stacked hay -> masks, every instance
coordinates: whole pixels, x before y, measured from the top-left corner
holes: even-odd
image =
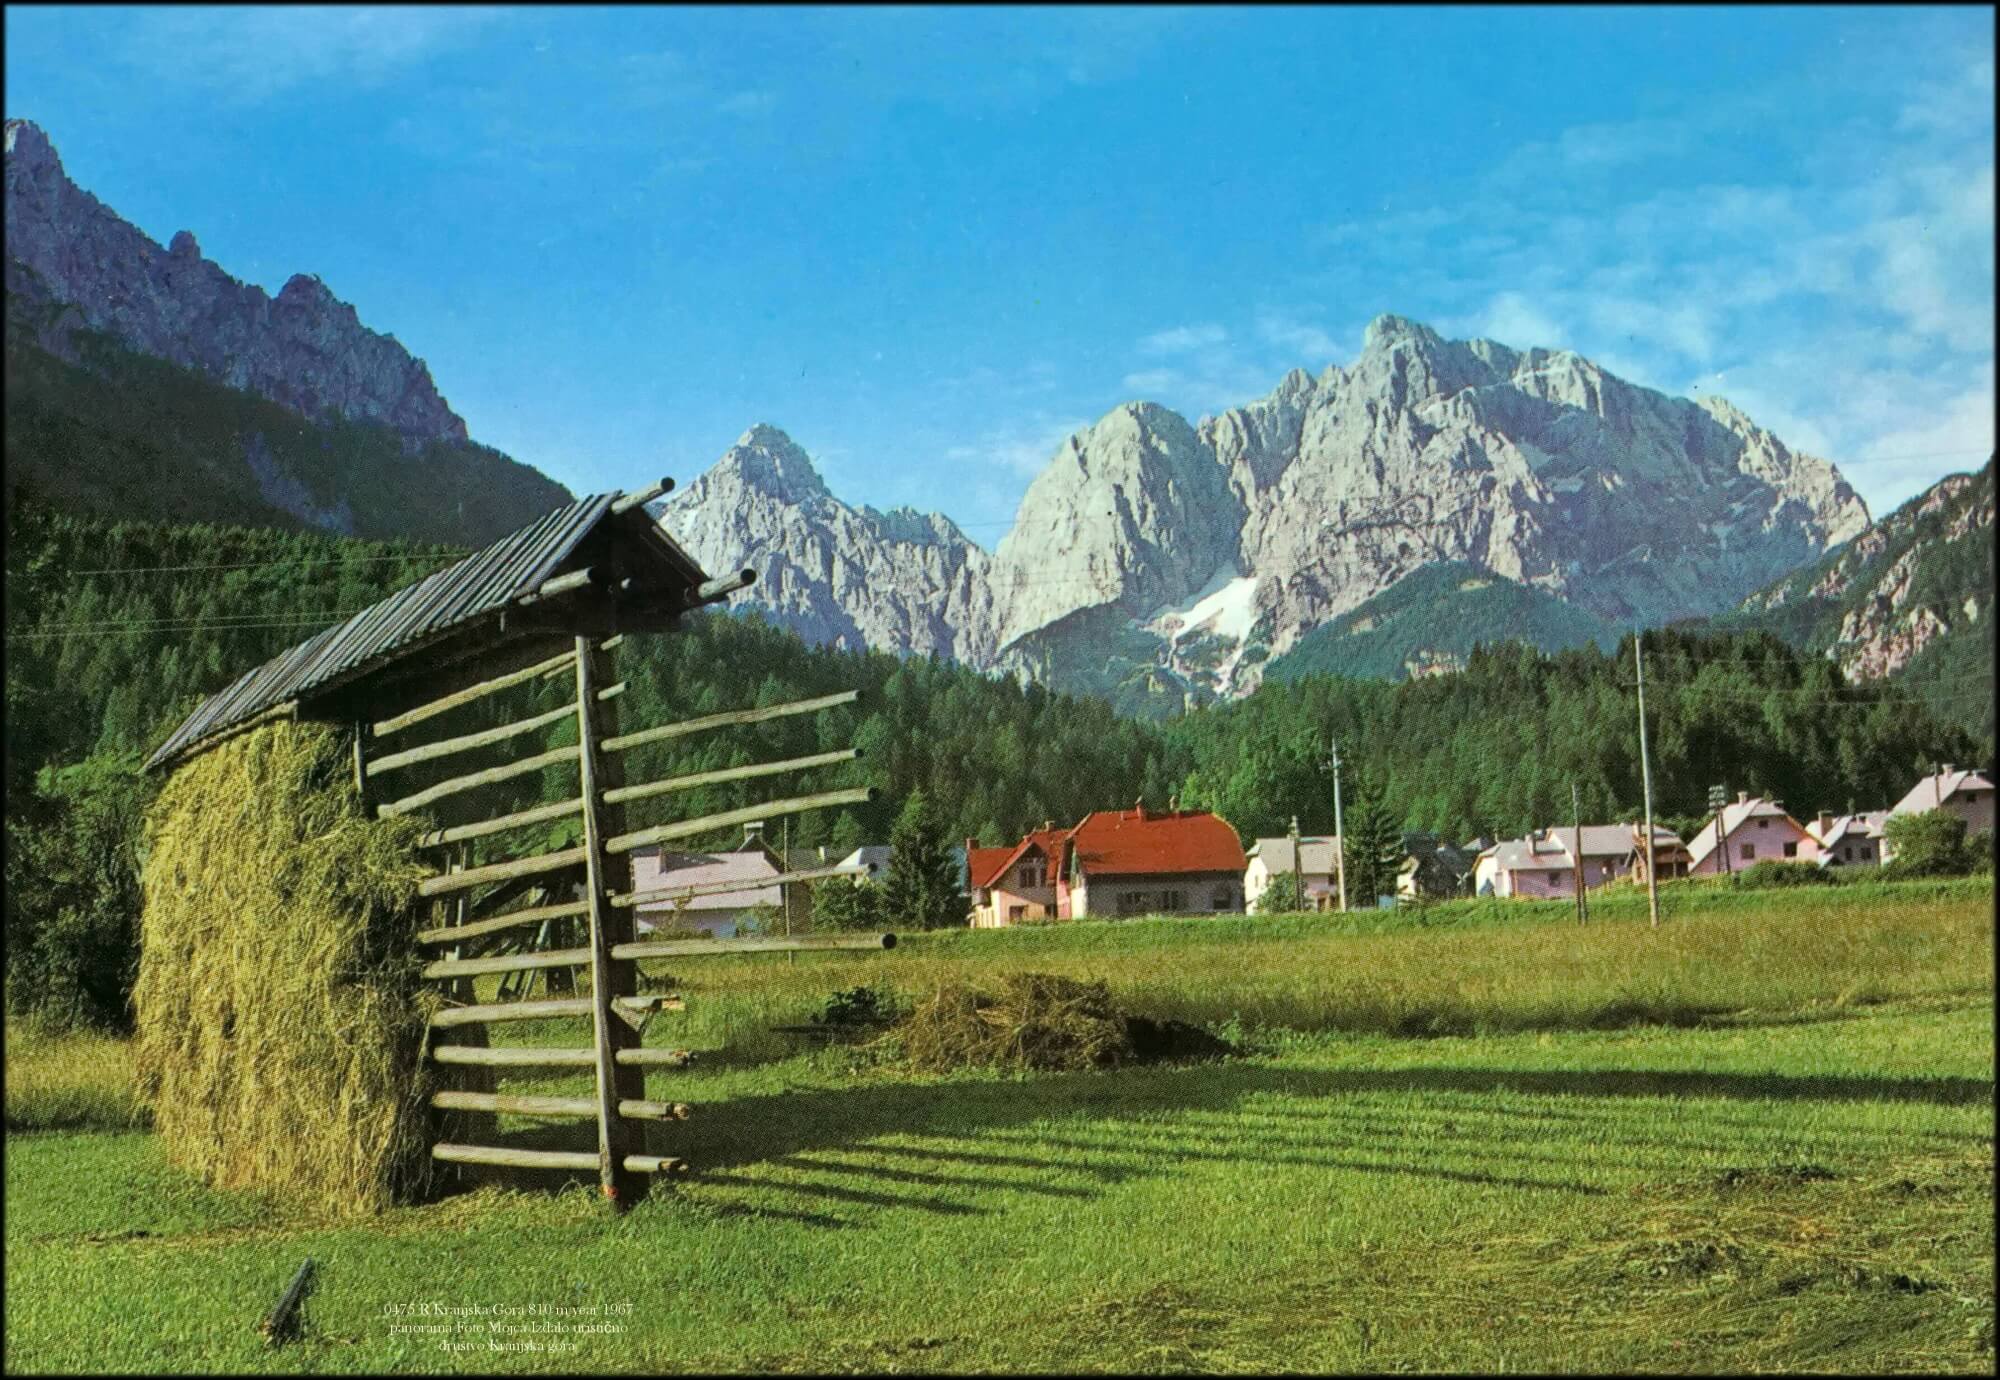
[[[1086,982],[1051,974],[1016,972],[1000,976],[997,991],[985,991],[963,982],[947,982],[902,1018],[889,1036],[912,1067],[933,1073],[974,1066],[1027,1070],[1077,1070],[1134,1063],[1219,1058],[1235,1052],[1233,1046],[1200,1027],[1183,1022],[1126,1015],[1115,1006],[1103,980]]]
[[[364,819],[352,774],[350,736],[324,724],[262,726],[201,754],[175,770],[148,815],[139,976],[135,991],[137,1085],[171,1160],[217,1186],[267,1189],[326,1210],[376,1210],[424,1190],[429,1165],[422,1049],[428,1004],[419,994],[415,887],[431,871],[417,857],[415,821]]]
[[[941,1072],[965,1066],[1047,1070],[1072,1070],[1115,1065],[1131,1058],[1132,1048],[1124,1016],[1113,1006],[1104,981],[1085,982],[1050,974],[1014,972],[1000,976],[997,992],[986,992],[959,981],[942,985],[900,1024],[895,1034],[906,1059],[916,1069]]]

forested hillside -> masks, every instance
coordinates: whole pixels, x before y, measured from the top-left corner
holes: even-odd
[[[1630,636],[1612,653],[1590,647],[1549,656],[1521,646],[1472,654],[1463,672],[1402,683],[1314,676],[1159,724],[1117,717],[1104,702],[1061,695],[930,659],[816,649],[750,615],[692,617],[680,635],[635,639],[625,657],[631,687],[624,712],[640,723],[858,686],[863,704],[837,714],[766,727],[770,750],[810,752],[815,733],[862,746],[867,758],[849,772],[883,788],[883,798],[844,819],[798,821],[803,843],[838,826],[844,837],[884,838],[900,797],[922,786],[940,806],[954,833],[997,841],[1045,819],[1068,820],[1140,797],[1212,804],[1250,835],[1280,831],[1294,810],[1309,830],[1330,826],[1330,779],[1315,764],[1337,732],[1354,781],[1371,780],[1407,826],[1457,835],[1515,832],[1568,816],[1570,780],[1580,783],[1586,813],[1603,819],[1636,808],[1640,798]],[[149,751],[201,696],[294,643],[462,554],[458,548],[363,542],[261,529],[92,522],[24,503],[14,512],[7,581],[9,756],[15,782],[45,764]],[[1960,729],[1943,727],[1895,688],[1847,686],[1835,666],[1762,633],[1708,636],[1670,631],[1647,634],[1653,765],[1660,812],[1697,813],[1712,782],[1777,795],[1798,810],[1889,803],[1930,760],[1979,761],[1982,750]],[[693,738],[667,766],[705,769],[710,745]]]
[[[105,335],[74,329],[68,338],[79,355],[75,363],[41,349],[18,314],[35,309],[10,294],[7,300],[5,472],[9,496],[21,489],[72,512],[160,521],[241,523],[373,538],[398,538],[484,544],[571,500],[567,491],[527,465],[471,441],[432,440],[412,455],[397,432],[384,425],[328,418],[316,420],[167,361],[126,349]]]
[[[1464,562],[1438,562],[1419,569],[1356,608],[1304,636],[1288,653],[1272,661],[1264,676],[1267,682],[1288,682],[1321,675],[1366,676],[1393,680],[1462,667],[1475,646],[1513,640],[1550,652],[1591,644],[1608,649],[1618,640],[1618,630],[1586,609]]]
[[[1970,730],[1990,754],[1994,743],[1993,627],[1995,472],[1992,460],[1977,472],[1947,476],[1851,540],[1745,601],[1742,607],[1695,625],[1714,631],[1766,630],[1810,652],[1835,658],[1855,680],[1885,678],[1888,684],[1926,704],[1939,718]]]

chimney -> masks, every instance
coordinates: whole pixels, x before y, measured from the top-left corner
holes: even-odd
[[[1053,820],[1045,820],[1042,828],[1043,832],[1053,832]]]
[[[817,849],[817,853],[818,861],[822,864],[828,863],[828,850],[826,845],[820,845]]]
[[[764,846],[763,830],[765,825],[763,821],[746,822],[743,842],[740,851],[746,851],[753,847]]]
[[[1946,763],[1941,766],[1941,774],[1948,776],[1953,773],[1955,769],[1954,764]]]
[[[1738,793],[1737,802],[1740,806],[1748,803],[1749,799],[1749,792],[1741,790]]]
[[[1818,830],[1819,836],[1823,840],[1830,834],[1833,818],[1830,812],[1822,811],[1818,815]]]
[[[1134,813],[1136,818],[1142,821],[1146,818],[1143,800],[1143,795],[1135,801]]]

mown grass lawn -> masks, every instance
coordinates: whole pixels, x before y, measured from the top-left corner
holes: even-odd
[[[1833,913],[1849,932],[1806,957],[1829,912],[1796,905],[1695,921],[1671,943],[1615,917],[1586,937],[1529,922],[1470,927],[1443,951],[1431,931],[1215,936],[1148,942],[1145,929],[1030,933],[1019,957],[985,935],[857,959],[682,967],[692,1007],[680,1029],[658,1020],[648,1043],[691,1043],[718,1056],[651,1085],[698,1108],[665,1133],[698,1170],[617,1219],[589,1192],[482,1191],[360,1222],[311,1220],[249,1195],[209,1193],[172,1168],[101,1090],[70,1104],[50,1093],[61,1050],[22,1053],[46,1109],[97,1103],[101,1120],[22,1133],[41,1113],[16,1101],[17,1052],[9,1046],[6,1259],[8,1366],[18,1370],[1697,1370],[1992,1371],[1994,1063],[1990,892],[1960,891]],[[1177,1002],[1228,1004],[1211,941],[1235,950],[1241,997],[1283,990],[1293,1011],[1317,992],[1322,1019],[1232,1024],[1248,1053],[1219,1063],[1066,1075],[915,1078],[832,1051],[791,1053],[756,1024],[856,980],[918,988],[940,968],[1022,966],[1106,976],[1128,1001],[1184,983]],[[1369,1029],[1381,1010],[1298,965],[1401,984],[1404,1015],[1453,1001],[1488,1033],[1415,1036]],[[254,1325],[307,1254],[322,1267],[304,1341],[267,1352]],[[1696,928],[1733,923],[1738,970],[1793,956],[1779,999],[1730,1005],[1744,979]],[[1514,1006],[1487,969],[1533,952],[1588,988],[1572,1005],[1550,1004],[1548,973],[1520,967]],[[405,1304],[583,1313],[391,1317]],[[1591,1028],[1634,990],[1687,1019],[1622,1008],[1620,1028]],[[1590,976],[1622,942],[1632,991]],[[489,1349],[528,1340],[575,1351]],[[1863,991],[1849,964],[1876,965]]]

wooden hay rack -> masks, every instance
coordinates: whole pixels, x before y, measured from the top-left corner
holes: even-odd
[[[158,767],[275,716],[323,718],[352,725],[354,782],[370,816],[420,815],[431,827],[418,841],[442,869],[418,886],[433,915],[415,939],[437,955],[421,971],[442,1002],[430,1020],[424,1057],[443,1086],[432,1094],[434,1161],[565,1173],[596,1170],[604,1195],[622,1208],[643,1196],[649,1175],[685,1172],[684,1158],[647,1153],[644,1126],[686,1119],[686,1104],[646,1097],[647,1071],[687,1067],[688,1051],[643,1046],[640,1034],[655,1012],[683,1008],[677,995],[640,993],[638,964],[643,959],[798,950],[893,948],[894,935],[640,939],[638,908],[745,888],[744,881],[634,889],[632,850],[699,837],[734,825],[871,800],[870,786],[795,794],[747,807],[635,827],[632,810],[702,786],[784,775],[855,760],[855,748],[644,781],[627,781],[628,753],[667,739],[817,712],[858,700],[858,690],[631,729],[621,725],[616,652],[630,634],[672,631],[682,614],[749,586],[751,571],[711,581],[646,514],[643,505],[672,487],[665,481],[642,492],[585,499],[285,653],[204,704],[148,763]],[[596,1152],[508,1147],[463,1133],[499,1114],[595,1121]],[[488,1045],[486,1030],[504,1022],[589,1018],[591,1043],[569,1048]],[[502,1076],[591,1069],[596,1085],[590,1097],[515,1096],[499,1090]],[[575,783],[554,803],[508,802],[560,770]],[[758,879],[756,886],[808,883],[864,870],[824,866]],[[501,974],[500,1000],[480,1001],[474,980]],[[471,613],[425,612],[456,597]],[[549,747],[546,737],[572,729],[575,741]],[[572,837],[547,847],[555,828]]]

